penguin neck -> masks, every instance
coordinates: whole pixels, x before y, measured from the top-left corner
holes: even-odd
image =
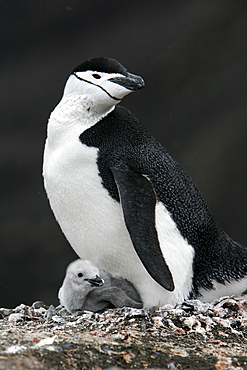
[[[48,126],[47,139],[50,145],[57,144],[62,139],[64,135],[68,138],[71,135],[75,136],[75,135],[79,136],[83,132],[94,125],[115,109],[115,105],[111,106],[94,106],[92,101],[85,95],[76,96],[70,96],[68,97],[64,96],[60,102],[55,108],[51,114],[49,119]]]

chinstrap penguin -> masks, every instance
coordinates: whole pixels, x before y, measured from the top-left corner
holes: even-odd
[[[90,261],[78,259],[69,264],[66,271],[66,275],[58,294],[60,304],[64,306],[68,312],[73,313],[79,310],[84,310],[96,312],[101,312],[107,308],[117,308],[127,307],[142,308],[141,298],[131,283],[121,277],[112,277],[110,274],[103,270],[98,268]]]
[[[114,275],[119,275],[131,282],[139,292],[145,308],[167,303],[178,304],[187,298],[201,295],[202,299],[209,300],[224,293],[238,295],[247,288],[247,248],[233,241],[218,225],[191,179],[155,138],[151,136],[132,113],[124,107],[117,105],[126,95],[143,87],[145,83],[141,77],[131,74],[116,60],[102,57],[88,60],[74,69],[70,75],[65,86],[63,97],[49,117],[47,138],[45,146],[43,170],[45,187],[51,207],[62,230],[70,243],[80,258],[90,260],[96,265]]]

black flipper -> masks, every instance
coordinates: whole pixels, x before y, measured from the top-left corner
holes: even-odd
[[[156,282],[169,291],[173,291],[175,289],[172,275],[161,251],[157,233],[155,226],[155,212],[156,198],[154,190],[148,179],[140,174],[138,174],[125,167],[126,168],[110,167],[118,188],[126,226],[136,252],[148,272]]]

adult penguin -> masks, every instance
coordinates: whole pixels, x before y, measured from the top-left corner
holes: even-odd
[[[226,293],[239,294],[247,288],[247,249],[234,241],[223,231],[215,220],[191,179],[156,139],[149,134],[134,115],[124,107],[117,105],[126,95],[143,87],[145,83],[141,77],[131,74],[117,60],[101,57],[87,60],[74,69],[67,80],[62,99],[51,114],[48,124],[48,133],[45,146],[43,172],[45,187],[51,207],[64,234],[80,258],[90,260],[96,265],[114,275],[119,275],[131,282],[139,292],[145,308],[167,303],[176,304],[193,295],[209,300]]]

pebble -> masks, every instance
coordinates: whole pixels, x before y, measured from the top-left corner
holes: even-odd
[[[9,316],[10,314],[14,312],[14,310],[12,309],[4,308],[0,308],[0,312],[3,317]]]
[[[56,314],[57,315],[53,315],[51,319],[55,322],[57,323],[64,324],[68,322],[60,316]]]
[[[11,313],[8,317],[8,321],[14,323],[21,322],[19,321],[24,321],[24,314],[20,313]]]
[[[212,304],[205,302],[204,302],[197,300],[187,300],[177,307],[185,311],[191,312],[193,311],[198,312],[203,314],[207,312],[212,306]]]
[[[8,354],[16,354],[21,352],[27,349],[25,346],[18,345],[14,345],[9,347],[4,351]]]
[[[31,307],[32,307],[32,308],[37,310],[38,309],[43,308],[47,310],[48,306],[42,301],[37,301],[33,303]]]
[[[128,307],[127,309],[126,307],[126,313],[125,317],[132,318],[139,317],[143,317],[147,316],[147,314],[145,310],[143,309],[132,308]]]
[[[26,305],[22,303],[23,304],[21,304],[14,309],[15,314],[16,313],[20,313],[24,315],[25,314],[25,310],[27,306]]]
[[[50,321],[51,320],[53,316],[57,315],[57,311],[53,305],[50,305],[46,313],[45,312],[45,317],[46,321]]]

